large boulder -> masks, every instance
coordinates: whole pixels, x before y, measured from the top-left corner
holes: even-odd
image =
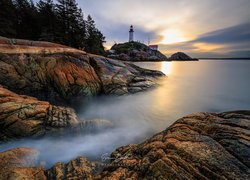
[[[155,78],[165,75],[158,71],[144,70],[136,66],[124,63],[116,63],[114,60],[103,57],[85,53],[84,51],[77,50],[59,45],[42,42],[19,40],[2,40],[2,42],[0,37],[0,84],[17,93],[33,96],[53,103],[54,104],[67,104],[71,102],[81,101],[85,97],[91,96],[104,93],[118,95],[128,93],[132,93],[144,90],[155,85]],[[134,82],[139,82],[135,87]],[[44,49],[37,51],[37,48]],[[146,71],[152,73],[143,73]],[[11,43],[13,41],[16,43]]]
[[[154,50],[150,48],[146,45],[138,42],[125,42],[127,43],[116,44],[112,46],[110,51],[109,57],[125,61],[163,61],[167,60],[167,57],[159,51],[158,50]]]
[[[243,111],[239,112],[232,112],[216,114],[214,113],[200,113],[192,114],[180,119],[175,123],[164,131],[154,136],[141,144],[135,145],[130,145],[119,148],[112,154],[111,159],[114,159],[111,163],[97,178],[101,179],[163,179],[240,179],[244,180],[250,178],[250,150],[249,146],[250,142],[250,111]]]
[[[192,58],[186,54],[182,52],[178,52],[174,54],[169,58],[169,60],[176,61],[198,61],[198,59],[194,58]]]
[[[27,96],[21,96],[14,93],[0,86],[0,141],[7,141],[13,139],[17,139],[27,137],[40,137],[50,133],[54,132],[58,133],[65,129],[70,128],[77,126],[79,122],[73,109],[51,105],[50,102],[40,101],[35,98]]]
[[[90,59],[90,63],[95,70],[102,83],[102,90],[104,94],[112,94],[121,95],[129,93],[134,93],[142,91],[155,86],[156,84],[155,78],[164,76],[163,72],[158,71],[154,71],[146,69],[141,68],[132,64],[118,61],[117,60],[109,59],[99,56],[92,56]]]
[[[48,102],[44,101],[40,101],[35,98],[27,96],[22,96],[14,93],[0,86],[0,143],[12,140],[24,138],[40,138],[46,135],[55,136],[64,136],[68,134],[74,135],[90,133],[90,131],[100,130],[105,129],[112,127],[112,123],[107,120],[79,120],[74,110],[70,108],[66,107],[56,106],[52,105]]]
[[[0,54],[0,84],[15,92],[36,97],[42,100],[47,100],[55,104],[58,104],[76,100],[80,97],[92,96],[98,94],[101,90],[101,83],[93,68],[89,64],[85,56],[80,54],[76,58],[72,55],[60,54],[52,54],[48,55],[38,54]]]

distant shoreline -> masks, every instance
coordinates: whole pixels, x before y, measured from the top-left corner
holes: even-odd
[[[197,59],[204,60],[250,60],[250,56],[249,58],[199,58]]]

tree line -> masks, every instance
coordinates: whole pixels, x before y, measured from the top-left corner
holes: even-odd
[[[96,54],[105,54],[103,43],[105,42],[105,38],[99,29],[97,29],[95,22],[89,14],[85,19],[82,9],[78,7],[78,5],[75,0],[57,0],[57,4],[52,1],[54,0],[41,0],[36,4],[31,0],[0,0],[0,36],[33,40],[37,40],[48,41],[62,44],[76,48],[83,49],[88,52]]]

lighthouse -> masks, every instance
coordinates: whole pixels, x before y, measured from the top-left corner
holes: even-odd
[[[130,26],[129,37],[129,42],[133,42],[134,40],[134,32],[133,25]]]

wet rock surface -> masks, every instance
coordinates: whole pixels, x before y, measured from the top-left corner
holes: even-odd
[[[141,144],[125,146],[120,148],[113,152],[111,157],[115,158],[112,162],[109,168],[105,169],[98,178],[101,179],[185,179],[250,179],[250,150],[249,146],[250,140],[250,111],[240,111],[238,112],[233,112],[217,114],[213,113],[202,113],[192,114],[180,119],[175,123],[164,131],[158,134]]]

